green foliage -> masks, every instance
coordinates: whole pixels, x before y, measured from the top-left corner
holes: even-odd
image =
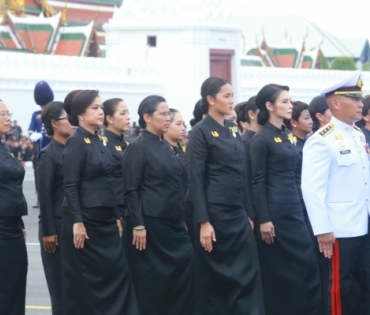
[[[332,70],[349,70],[354,71],[352,70],[357,70],[355,63],[352,57],[337,57],[336,60],[335,58],[331,67]]]
[[[363,64],[362,69],[364,71],[370,71],[370,62],[365,62],[367,63]]]

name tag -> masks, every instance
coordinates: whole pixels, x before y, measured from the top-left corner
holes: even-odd
[[[351,152],[351,150],[341,150],[340,153],[342,155],[350,154]]]

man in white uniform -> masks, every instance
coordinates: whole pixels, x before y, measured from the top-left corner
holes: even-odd
[[[322,91],[325,96],[333,116],[329,124],[320,129],[307,140],[303,152],[302,187],[303,195],[314,234],[317,238],[320,251],[328,260],[330,268],[325,269],[328,291],[323,293],[328,295],[326,306],[329,315],[370,315],[370,237],[368,233],[370,207],[369,156],[370,152],[362,131],[353,124],[361,119],[362,107],[362,91],[363,81],[361,72],[357,71],[339,83]],[[362,295],[361,314],[355,312],[351,297],[354,279],[360,284]]]

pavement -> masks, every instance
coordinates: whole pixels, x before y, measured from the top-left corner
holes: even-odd
[[[29,167],[26,167],[26,174],[23,186],[23,190],[28,204],[28,216],[23,217],[27,234],[26,245],[27,243],[28,261],[28,272],[26,298],[26,315],[51,315],[51,304],[46,282],[41,259],[40,251],[40,247],[38,239],[38,219],[39,209],[32,209],[32,206],[36,204],[35,183],[34,185],[33,169]]]

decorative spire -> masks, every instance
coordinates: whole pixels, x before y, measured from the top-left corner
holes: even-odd
[[[7,15],[7,11],[9,11],[14,15],[20,17],[24,17],[26,16],[24,10],[25,4],[24,0],[0,0],[0,17],[6,16]]]
[[[61,18],[62,24],[66,25],[67,21],[67,6],[68,0],[65,0],[65,5],[63,9],[62,8]]]
[[[47,0],[39,0],[39,5],[41,6],[43,13],[45,17],[51,17],[55,15],[56,15],[56,13],[53,7],[49,4]]]

